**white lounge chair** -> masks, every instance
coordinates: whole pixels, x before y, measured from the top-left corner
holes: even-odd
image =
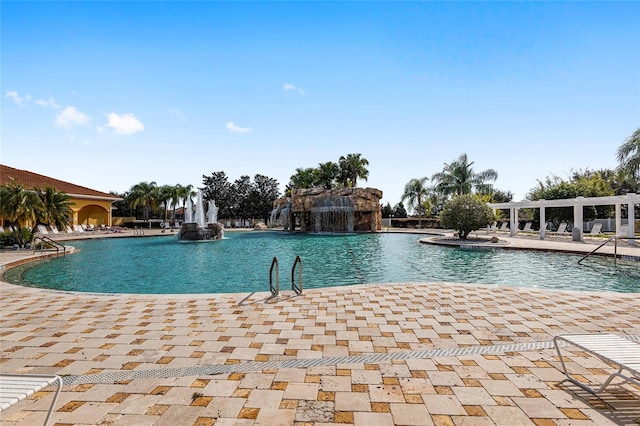
[[[74,232],[73,228],[71,226],[67,225],[66,228],[66,232],[69,234],[73,234]]]
[[[48,230],[47,230],[46,226],[42,225],[38,225],[37,227],[39,232],[44,235],[48,234]]]
[[[41,375],[19,374],[0,373],[0,412],[5,410],[23,400],[29,396],[51,385],[56,384],[58,386],[52,402],[49,408],[47,416],[44,422],[44,426],[48,424],[54,408],[60,394],[63,384],[61,377],[54,375]]]
[[[621,225],[620,229],[616,232],[616,236],[619,237],[627,237],[628,235],[629,226],[626,224],[622,225]]]
[[[508,224],[508,222],[502,222],[502,223],[498,229],[496,230],[501,231],[509,231]]]
[[[570,233],[566,230],[567,226],[567,223],[563,222],[561,223],[560,223],[557,230],[555,231],[551,231],[550,234],[553,235],[570,235]]]
[[[596,334],[562,334],[554,336],[553,341],[560,360],[563,371],[568,380],[580,387],[594,394],[602,392],[611,382],[615,377],[619,377],[626,381],[640,385],[640,344],[617,335],[606,333],[600,333]],[[564,346],[563,342],[577,347],[596,356],[605,361],[616,366],[618,371],[611,374],[601,386],[597,390],[579,381],[570,375],[560,350],[560,346]]]
[[[534,230],[532,228],[532,223],[530,222],[526,222],[524,228],[523,227],[522,232],[533,232]]]
[[[73,225],[73,228],[75,232],[80,233],[84,233],[84,229],[79,225]]]
[[[602,223],[595,223],[592,228],[588,233],[585,233],[586,236],[596,236],[601,234]]]
[[[59,234],[60,232],[55,225],[51,225],[50,227],[53,234]]]

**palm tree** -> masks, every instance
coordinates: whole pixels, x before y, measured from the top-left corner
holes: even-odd
[[[640,128],[638,128],[631,136],[627,138],[623,144],[617,149],[617,158],[620,163],[618,169],[626,172],[637,179],[640,174]]]
[[[188,200],[192,200],[197,194],[193,189],[193,185],[189,184],[188,185],[179,187],[178,199],[182,201],[183,215],[186,220],[186,204]]]
[[[445,163],[443,171],[432,175],[432,181],[436,183],[434,187],[437,192],[446,196],[453,195],[471,194],[474,189],[482,192],[491,190],[492,185],[487,183],[487,181],[495,181],[498,176],[496,171],[492,169],[488,169],[478,173],[475,173],[472,167],[475,162],[469,162],[466,153],[462,153],[458,158],[449,164]]]
[[[319,185],[323,186],[324,189],[332,189],[335,185],[335,181],[339,176],[340,172],[340,168],[338,164],[334,162],[328,161],[330,162],[320,163],[317,170],[317,180]]]
[[[51,226],[55,226],[63,229],[70,224],[70,218],[73,214],[71,197],[67,194],[63,192],[59,192],[49,186],[44,189],[37,192],[42,202],[41,216],[37,217],[37,222]]]
[[[357,187],[357,180],[360,178],[366,181],[368,178],[369,172],[365,166],[369,165],[369,161],[366,159],[361,157],[361,154],[348,154],[346,157],[342,155],[339,159],[340,175],[341,184],[346,187]]]
[[[170,193],[171,197],[172,217],[174,221],[174,225],[176,224],[175,213],[176,207],[180,202],[180,197],[182,189],[183,188],[181,184],[176,184],[176,185],[169,187],[171,188]]]
[[[157,186],[156,182],[141,182],[131,187],[129,195],[129,205],[132,210],[141,205],[143,206],[143,217],[145,221],[149,220],[150,209],[156,210],[157,206],[157,198],[158,200]],[[149,221],[149,227],[152,225]]]
[[[426,185],[428,178],[425,177],[421,178],[415,178],[410,180],[405,186],[401,201],[404,202],[408,202],[409,208],[415,210],[418,214],[419,224],[419,228],[421,228],[421,219],[422,213],[425,209],[425,203],[427,203],[431,193],[431,188]]]
[[[0,214],[8,220],[15,229],[15,235],[18,245],[23,246],[24,242],[22,234],[22,226],[28,222],[35,222],[37,217],[42,212],[42,201],[36,192],[31,190],[26,189],[11,179],[11,182],[0,187]]]
[[[168,185],[164,185],[158,188],[158,194],[157,203],[162,204],[164,209],[164,223],[167,223],[168,215],[168,205],[172,198],[175,187]]]
[[[318,179],[318,169],[312,168],[297,168],[295,174],[290,177],[290,185],[292,188],[299,189],[311,188],[317,185]]]

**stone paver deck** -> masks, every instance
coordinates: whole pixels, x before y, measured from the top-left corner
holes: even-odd
[[[444,283],[396,283],[306,290],[302,296],[286,294],[272,301],[266,293],[201,295],[108,295],[69,293],[26,288],[0,282],[0,369],[4,372],[59,374],[66,382],[51,422],[60,425],[331,425],[335,424],[378,425],[585,425],[640,424],[640,386],[617,381],[598,397],[564,380],[551,340],[556,333],[611,332],[640,341],[640,296],[636,294],[554,291],[503,286],[487,286]],[[42,425],[54,388],[37,393],[0,414],[1,425]],[[587,382],[603,381],[613,369],[589,354],[573,349],[566,358],[569,368]]]

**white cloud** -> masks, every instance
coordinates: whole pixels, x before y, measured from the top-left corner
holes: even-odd
[[[232,132],[246,133],[251,131],[251,128],[243,128],[230,121],[226,125],[227,129]]]
[[[185,122],[187,121],[186,117],[183,112],[176,108],[172,108],[168,111],[179,120],[183,122]]]
[[[22,106],[23,102],[27,101],[27,102],[31,100],[31,95],[27,94],[26,96],[22,97],[21,97],[17,91],[7,91],[5,95],[5,98],[9,98],[10,99],[19,106]]]
[[[301,95],[305,95],[306,93],[303,89],[296,86],[292,84],[286,83],[284,83],[283,86],[284,91],[287,92],[291,91],[295,91],[301,94]]]
[[[116,134],[129,135],[139,132],[144,130],[144,126],[142,122],[136,118],[134,114],[124,114],[110,113],[106,116],[108,117],[108,122],[107,127],[113,128]]]
[[[79,111],[73,106],[66,106],[56,117],[56,124],[62,127],[69,128],[77,125],[81,126],[87,124],[90,119],[87,115]]]
[[[47,100],[39,99],[33,102],[37,105],[44,107],[49,107],[57,109],[61,108],[62,106],[58,104],[57,103],[53,97],[51,97]]]

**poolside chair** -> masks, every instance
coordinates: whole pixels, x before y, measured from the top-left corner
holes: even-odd
[[[66,232],[69,234],[73,234],[74,232],[73,228],[69,225],[67,225],[66,228]]]
[[[532,228],[532,223],[530,222],[526,222],[524,228],[523,227],[522,232],[534,232],[534,230]]]
[[[47,230],[46,226],[42,225],[38,225],[37,227],[39,232],[44,235],[48,234],[48,230]]]
[[[1,225],[0,227],[0,233],[4,233],[5,231],[3,227]]]
[[[588,233],[585,233],[586,236],[595,236],[600,235],[602,234],[601,230],[602,226],[602,223],[595,223],[592,228]]]
[[[567,226],[567,223],[563,222],[561,223],[560,223],[557,230],[555,231],[551,231],[550,234],[555,235],[570,235],[571,233],[566,230]]]
[[[7,409],[12,406],[25,399],[29,396],[51,385],[56,384],[57,389],[44,422],[44,426],[48,424],[62,389],[63,383],[61,377],[57,375],[14,374],[6,373],[0,373],[0,412]]]
[[[76,233],[84,233],[84,229],[79,225],[73,225],[73,228]]]
[[[55,225],[51,225],[50,227],[53,234],[59,234],[60,232]]]
[[[616,236],[619,237],[627,237],[629,228],[628,224],[623,224],[625,225],[621,225],[620,229],[616,232]]]
[[[586,390],[594,394],[602,392],[611,382],[616,377],[620,377],[626,382],[634,383],[640,386],[640,344],[614,334],[606,333],[595,333],[593,334],[562,334],[554,336],[553,340],[556,351],[559,357],[562,368],[565,375],[569,381]],[[567,346],[573,345],[593,355],[618,368],[617,372],[611,374],[597,390],[579,381],[569,374],[568,370],[560,350],[560,346]]]
[[[502,222],[502,223],[498,229],[496,230],[503,231],[509,231],[508,224],[508,222]]]

